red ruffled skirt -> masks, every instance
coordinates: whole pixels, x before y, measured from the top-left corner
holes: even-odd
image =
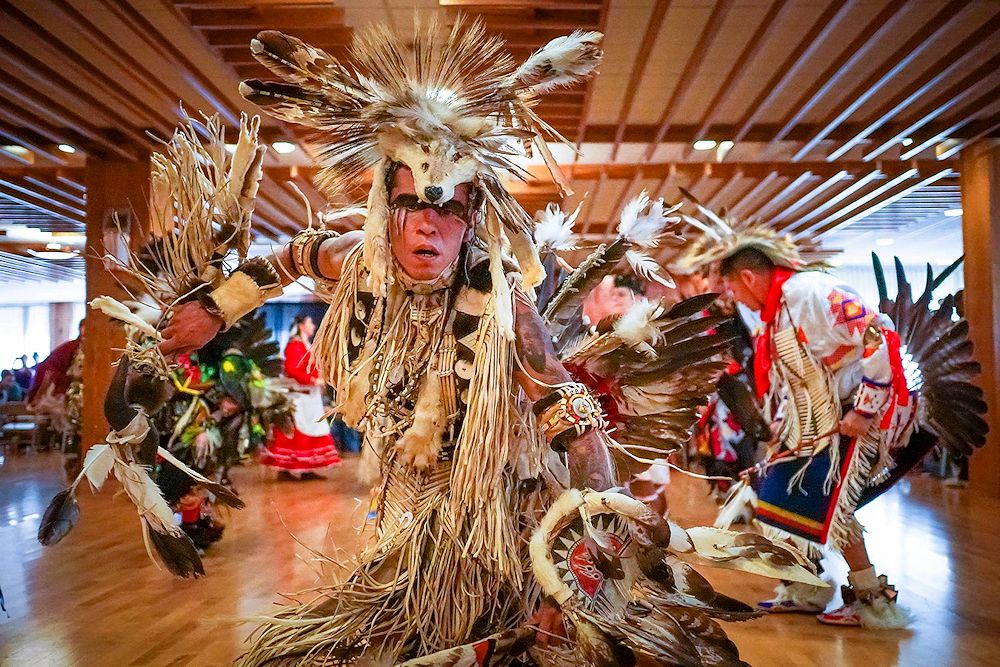
[[[262,448],[260,460],[262,465],[286,471],[302,472],[322,469],[337,465],[341,461],[332,436],[328,434],[321,436],[308,436],[296,429],[291,438],[278,429],[274,429],[270,440],[266,446]]]

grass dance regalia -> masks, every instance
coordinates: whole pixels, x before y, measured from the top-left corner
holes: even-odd
[[[164,447],[187,466],[231,489],[229,470],[262,444],[272,428],[291,431],[293,409],[286,392],[277,382],[282,362],[262,314],[246,316],[198,351],[178,358],[179,367],[173,373],[175,392],[155,420]],[[196,547],[203,549],[221,537],[223,526],[217,515],[215,498],[186,473],[164,459],[157,468],[156,481],[170,506],[182,515],[181,528],[190,536]]]
[[[735,297],[762,314],[763,328],[757,338],[754,364],[757,389],[774,432],[766,460],[749,472],[762,473],[755,516],[771,537],[786,537],[818,561],[822,545],[829,545],[845,556],[851,569],[842,607],[818,618],[832,624],[895,628],[907,622],[906,612],[896,606],[896,592],[869,562],[855,511],[891,486],[937,442],[967,454],[985,442],[984,404],[981,391],[971,383],[980,368],[972,359],[967,322],[952,322],[953,298],[947,297],[936,311],[930,308],[931,292],[958,263],[935,280],[929,269],[926,290],[915,302],[897,259],[900,294],[894,302],[888,299],[878,266],[882,314],[863,303],[856,292],[819,268],[828,254],[813,240],[793,241],[761,223],[728,221],[694,201],[703,218],[684,217],[704,233],[686,260],[694,265],[721,262],[719,269]],[[760,605],[771,611],[822,611],[830,592],[790,583],[779,587],[777,598]],[[745,481],[729,496],[733,503],[743,502]],[[736,515],[731,506],[722,512]]]
[[[75,491],[85,479],[97,491],[113,474],[137,509],[144,542],[151,558],[179,577],[205,574],[194,542],[175,521],[173,513],[152,476],[158,456],[177,468],[222,503],[238,509],[244,504],[235,492],[186,465],[162,444],[155,420],[171,394],[176,363],[169,361],[156,346],[163,339],[159,330],[180,304],[191,303],[228,279],[232,254],[245,261],[250,241],[250,223],[265,149],[257,143],[258,118],[250,121],[244,117],[236,148],[231,155],[226,151],[225,131],[215,116],[201,126],[190,118],[152,158],[151,218],[155,236],[142,253],[133,251],[121,262],[110,256],[105,259],[118,264],[114,273],[132,299],[123,303],[104,295],[89,303],[120,323],[126,331],[126,347],[105,398],[104,413],[112,429],[103,443],[89,447],[80,473],[70,486],[53,498],[40,524],[38,538],[43,545],[55,544],[68,534],[80,517]],[[215,334],[187,351],[191,353],[209,342]]]
[[[560,364],[531,291],[545,276],[532,239],[531,220],[501,184],[502,172],[525,176],[512,160],[524,150],[539,150],[558,175],[542,138],[548,127],[531,111],[540,94],[590,75],[600,61],[599,33],[578,33],[554,40],[518,67],[479,25],[458,22],[450,32],[433,24],[419,27],[412,42],[378,26],[357,31],[349,65],[280,32],[263,32],[250,44],[255,57],[284,79],[285,83],[244,82],[242,94],[276,116],[313,127],[326,146],[328,184],[352,184],[369,168],[374,174],[364,231],[341,234],[309,228],[272,256],[249,259],[231,272],[197,272],[199,285],[176,295],[169,325],[149,328],[127,352],[155,378],[164,357],[198,348],[300,275],[314,277],[331,304],[313,345],[314,360],[337,391],[339,412],[364,432],[364,447],[378,465],[376,534],[342,579],[303,593],[298,603],[265,620],[240,664],[350,664],[372,662],[419,664],[634,664],[636,658],[687,665],[744,663],[714,618],[743,619],[754,615],[752,608],[715,592],[687,563],[705,563],[818,584],[800,554],[759,537],[711,529],[683,530],[614,490],[607,430],[599,401]],[[639,357],[658,363],[653,343],[661,338],[687,346],[689,355],[669,356],[654,371],[676,385],[686,364],[696,374],[716,341],[685,307],[664,313],[653,307],[641,340],[608,335],[603,342],[632,371]],[[691,407],[674,404],[666,388],[639,374],[619,384],[639,409],[621,424],[660,424],[664,438],[682,426]],[[559,337],[571,335],[557,314],[577,308],[596,266],[614,263],[632,242],[622,239],[596,253],[545,310]],[[559,614],[569,630],[569,641],[543,646]],[[125,396],[138,413],[152,408],[133,388]],[[649,406],[662,399],[661,412],[677,411],[672,420],[657,422]],[[663,227],[662,203],[652,221]],[[185,216],[175,236],[188,234]],[[140,439],[132,428],[127,451]]]

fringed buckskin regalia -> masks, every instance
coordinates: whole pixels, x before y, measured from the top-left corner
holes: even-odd
[[[377,509],[372,539],[336,582],[325,580],[260,625],[240,665],[475,664],[606,665],[646,661],[692,665],[742,665],[736,648],[713,619],[744,620],[757,615],[751,607],[715,592],[690,563],[708,564],[812,584],[821,583],[799,552],[764,538],[709,528],[684,530],[611,487],[609,446],[625,455],[632,446],[663,451],[683,441],[716,370],[715,353],[727,342],[695,317],[712,297],[666,309],[651,303],[585,345],[560,345],[577,375],[568,374],[553,350],[552,337],[576,343],[574,317],[586,293],[624,258],[650,272],[659,269],[643,251],[668,237],[669,209],[644,197],[627,207],[618,239],[592,253],[563,283],[552,286],[543,318],[532,291],[544,278],[529,217],[502,184],[501,173],[526,176],[513,158],[535,149],[560,179],[543,137],[550,129],[531,111],[541,94],[591,75],[600,61],[600,34],[579,32],[554,40],[518,66],[480,25],[458,21],[451,30],[420,24],[412,41],[379,26],[356,31],[349,64],[282,33],[263,31],[251,44],[252,54],[284,82],[245,81],[240,92],[271,114],[312,127],[326,146],[326,183],[335,190],[373,172],[363,233],[338,234],[310,226],[271,258],[253,257],[235,268],[196,265],[197,285],[182,291],[175,281],[169,324],[140,327],[128,309],[104,302],[107,309],[142,332],[128,353],[152,375],[170,364],[154,343],[180,340],[183,321],[227,327],[281,289],[282,275],[312,277],[330,305],[312,348],[314,361],[337,391],[337,411],[364,434],[364,453],[375,479]],[[392,243],[409,220],[463,220],[460,249],[454,261],[433,278],[412,278]],[[570,638],[544,646],[533,618],[540,607],[559,610]],[[404,176],[414,182],[403,198],[389,200]],[[141,434],[129,432],[121,454],[130,456]],[[129,399],[139,417],[151,407]],[[619,429],[619,443],[607,433],[609,424]],[[187,187],[205,189],[205,182],[193,178]],[[185,238],[182,223],[169,238]]]
[[[757,334],[754,368],[757,392],[774,432],[766,459],[745,473],[760,473],[756,517],[768,536],[787,539],[818,562],[823,544],[843,552],[862,542],[862,528],[854,516],[856,510],[890,487],[938,441],[966,454],[985,442],[984,401],[972,381],[980,368],[972,359],[966,322],[952,322],[953,299],[948,296],[937,310],[931,310],[931,292],[958,263],[935,280],[929,268],[926,290],[915,303],[898,260],[900,296],[895,302],[887,299],[880,266],[876,266],[882,293],[881,313],[865,303],[853,289],[821,270],[828,255],[813,239],[792,240],[760,222],[725,220],[689,196],[702,216],[684,218],[703,233],[685,261],[703,265],[734,257],[748,248],[760,252],[773,264],[771,282],[760,314],[764,329]],[[820,616],[823,622],[889,627],[905,624],[907,615],[895,607],[896,591],[870,568],[850,572],[842,609]],[[770,611],[822,611],[830,592],[790,583],[779,587],[779,597],[760,605]],[[868,430],[853,438],[841,434],[841,420],[850,410],[868,419]],[[749,492],[744,481],[735,489],[723,514],[736,517]]]

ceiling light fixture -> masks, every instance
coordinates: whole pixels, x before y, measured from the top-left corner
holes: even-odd
[[[32,249],[28,249],[26,252],[30,255],[40,259],[51,260],[63,260],[75,258],[79,256],[79,253],[75,252],[55,251],[50,250],[40,251],[36,251]]]
[[[45,245],[46,249],[51,250],[60,250],[63,248],[62,244],[54,242],[50,242]]]
[[[948,209],[943,211],[943,215],[947,217],[958,217],[963,215],[963,209],[959,208],[954,208],[952,209]]]
[[[910,137],[904,137],[900,142],[902,146],[907,147],[911,145],[912,145],[914,140]]]
[[[227,143],[226,142],[225,147],[226,152],[230,154],[234,154],[237,146],[235,143]]]
[[[696,140],[693,144],[694,151],[695,150],[701,151],[710,150],[717,146],[717,142],[714,140],[704,139]]]
[[[876,240],[876,245],[883,246],[889,246],[894,245],[896,239],[890,238],[881,238]]]
[[[75,153],[77,149],[73,146],[68,144],[62,143],[57,146],[58,150],[65,153],[70,154]]]
[[[276,141],[271,144],[271,146],[277,153],[282,154],[288,154],[296,151],[297,147],[296,144],[290,142],[284,141]]]
[[[18,145],[5,145],[0,147],[5,152],[23,156],[28,154],[32,151],[22,146]]]

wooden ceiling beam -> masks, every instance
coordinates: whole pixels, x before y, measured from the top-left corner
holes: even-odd
[[[915,167],[923,171],[940,168],[943,163],[937,160],[916,161],[880,161],[873,163],[854,161],[845,161],[832,164],[824,161],[792,163],[774,162],[735,162],[729,163],[701,162],[693,163],[679,162],[644,164],[640,163],[568,164],[561,166],[567,178],[588,181],[598,180],[602,175],[614,180],[632,179],[640,169],[645,179],[656,179],[665,176],[678,176],[687,180],[699,177],[704,173],[717,178],[729,178],[738,173],[746,178],[760,179],[772,174],[793,179],[807,172],[817,177],[830,177],[843,171],[856,176],[867,174],[876,169],[889,176],[894,176]],[[321,168],[313,166],[297,166],[293,167],[265,167],[264,172],[268,179],[284,181],[296,177],[314,179]],[[534,177],[534,183],[550,183],[547,169],[542,166],[530,166],[527,171]],[[957,171],[957,161],[946,164]]]
[[[993,84],[989,90],[967,105],[957,115],[957,122],[952,122],[948,128],[930,136],[942,135],[951,136],[956,130],[970,122],[1000,97],[1000,86],[996,85],[995,75],[1000,67],[1000,53],[974,72],[968,77],[946,91],[922,110],[915,121],[864,155],[866,160],[876,157],[895,145],[905,137],[913,137],[915,133],[980,91],[988,84]],[[904,153],[918,154],[920,150],[908,149]],[[918,146],[922,151],[926,146],[922,142]]]
[[[772,139],[773,143],[783,140],[791,129],[800,122],[805,115],[829,93],[837,87],[841,79],[857,64],[864,59],[871,47],[883,37],[903,14],[903,9],[909,5],[904,2],[889,2],[839,54],[829,66],[816,78],[814,83],[803,95],[799,96],[781,122],[781,127]]]
[[[794,179],[775,194],[764,201],[758,206],[751,210],[746,212],[746,217],[759,217],[766,218],[781,205],[791,196],[815,177],[811,172],[807,171]]]
[[[804,193],[792,203],[776,213],[772,220],[777,221],[789,218],[791,215],[815,200],[821,195],[832,187],[836,185],[849,175],[846,170],[842,170],[824,180],[808,191]]]
[[[470,12],[487,12],[497,9],[505,9],[509,8],[520,9],[524,8],[535,9],[548,9],[557,10],[569,8],[580,10],[590,9],[595,10],[600,10],[603,3],[598,0],[439,0],[439,4],[444,7],[460,7]]]
[[[731,175],[706,203],[707,207],[713,210],[729,209],[728,201],[733,198],[733,193],[739,190],[744,175],[742,171],[738,170]]]
[[[115,124],[116,129],[128,137],[140,147],[150,147],[153,141],[140,130],[133,126],[114,108],[30,54],[0,35],[0,58],[12,64],[18,72],[25,73],[37,79],[58,87],[97,110]]]
[[[488,30],[504,30],[513,31],[542,29],[563,31],[567,34],[578,29],[596,29],[600,22],[600,6],[582,9],[570,5],[557,8],[522,7],[516,8],[491,8],[476,13],[484,19]]]
[[[875,200],[884,195],[893,191],[902,184],[919,175],[919,171],[915,168],[889,179],[862,195],[847,202],[841,208],[803,228],[796,229],[796,235],[819,233],[818,230],[830,228],[831,223],[847,215],[871,201]]]
[[[23,128],[18,128],[4,121],[0,121],[0,136],[4,141],[14,145],[19,145],[29,150],[37,156],[57,165],[62,165],[66,164],[65,154],[58,152],[49,142],[39,141],[37,137],[33,137]]]
[[[625,129],[636,98],[640,91],[642,79],[649,61],[649,57],[658,37],[667,12],[671,4],[671,0],[655,0],[651,14],[646,24],[646,29],[643,35],[636,58],[631,69],[628,82],[625,89],[626,93],[620,108],[614,140],[609,161],[615,161],[624,138]]]
[[[951,158],[956,155],[965,148],[986,137],[1000,128],[1000,119],[994,119],[983,124],[982,129],[972,136],[959,142],[942,152],[938,159],[945,160]]]
[[[149,21],[143,13],[135,9],[130,3],[113,0],[95,0],[137,34],[147,46],[166,60],[180,67],[186,80],[200,95],[204,97],[226,123],[235,126],[239,125],[239,111],[227,102],[227,97],[211,79],[204,74],[201,70],[177,45],[160,33],[154,24]],[[177,11],[171,3],[166,0],[160,0],[160,4],[172,13]]]
[[[871,168],[868,172],[857,177],[852,181],[848,181],[845,187],[837,191],[833,192],[829,196],[815,202],[815,205],[801,214],[779,225],[778,228],[783,231],[792,231],[821,215],[841,202],[846,201],[856,193],[861,192],[871,184],[884,175],[878,168]]]
[[[828,162],[837,159],[870,136],[899,113],[911,109],[916,102],[924,98],[961,67],[978,52],[984,43],[1000,29],[1000,11],[992,19],[984,24],[933,64],[916,80],[875,111],[873,120],[842,145],[827,156]],[[983,72],[973,82],[995,72],[1000,65],[1000,54],[991,59],[992,66],[988,69],[977,68],[977,72]],[[911,124],[897,140],[908,135],[914,130],[923,125]],[[877,149],[866,154],[866,160],[883,152]],[[924,115],[920,121],[930,122],[936,115]],[[965,84],[960,90],[968,90],[971,84]],[[891,146],[894,142],[890,140],[881,146]]]
[[[659,127],[653,140],[649,145],[643,156],[643,162],[649,162],[669,129],[675,113],[684,101],[698,72],[719,32],[725,18],[733,4],[731,0],[717,0],[712,6],[712,10],[702,30],[691,55],[686,62],[679,78],[657,122]]]
[[[85,210],[86,204],[85,194],[80,194],[76,192],[72,192],[49,180],[35,175],[25,175],[22,180],[26,183],[55,195],[69,204],[81,210]]]
[[[845,99],[832,113],[827,116],[820,131],[806,142],[792,157],[792,161],[800,161],[821,143],[835,128],[845,121],[894,78],[901,73],[943,35],[961,12],[970,4],[972,0],[952,0],[928,21],[922,24],[919,29],[896,50],[873,72],[847,95]]]
[[[736,125],[736,129],[730,136],[731,140],[738,143],[744,139],[760,115],[779,95],[785,91],[790,80],[800,67],[812,57],[823,42],[835,31],[853,3],[849,0],[833,0],[812,25],[801,41],[800,40],[781,64],[753,102],[749,106],[746,113]]]
[[[54,144],[65,143],[84,149],[88,152],[100,154],[110,153],[129,160],[136,158],[136,154],[106,137],[101,129],[76,114],[54,100],[39,98],[33,89],[12,77],[0,79],[0,90],[6,97],[4,104],[0,106],[0,117],[15,126],[24,126],[37,134],[47,138]],[[62,129],[40,119],[44,115],[66,125]],[[29,109],[16,104],[13,100],[24,103]]]
[[[262,29],[268,27],[263,25],[260,29],[239,27],[231,29],[209,29],[200,31],[210,46],[215,47],[229,47],[242,46],[248,50],[250,43]],[[354,29],[344,26],[326,28],[305,28],[294,31],[294,36],[306,43],[317,46],[321,45],[350,45]]]
[[[258,30],[279,30],[284,32],[301,29],[344,28],[345,11],[331,3],[324,6],[313,5],[299,6],[252,6],[242,11],[232,11],[232,9],[217,9],[189,8],[185,12],[190,24],[200,30],[219,30],[252,28]]]
[[[0,177],[0,184],[15,192],[31,197],[37,202],[41,202],[50,207],[51,211],[61,213],[68,216],[85,219],[86,214],[85,203],[81,204],[74,200],[64,197],[62,193],[47,192],[46,189],[22,179]]]
[[[104,94],[109,95],[143,115],[150,126],[170,127],[173,123],[173,119],[166,117],[157,109],[152,107],[139,97],[131,93],[130,88],[110,78],[107,72],[102,70],[95,65],[83,54],[69,42],[48,30],[31,17],[18,9],[8,0],[0,0],[0,10],[12,17],[40,40],[58,50],[69,60],[104,88]],[[98,100],[104,109],[117,113],[113,104],[105,104],[103,100]],[[117,122],[124,123],[124,119],[112,117]],[[71,79],[63,76],[63,79],[75,85]],[[37,75],[47,77],[46,72]],[[51,78],[43,78],[48,82]]]
[[[49,217],[70,223],[79,229],[85,228],[85,218],[81,215],[62,213],[50,202],[11,188],[4,181],[0,179],[0,197],[35,210]]]
[[[717,87],[714,96],[705,106],[706,110],[698,124],[698,128],[695,133],[695,139],[702,137],[709,129],[714,121],[718,110],[723,106],[739,80],[744,76],[746,69],[757,57],[762,47],[773,33],[775,25],[782,11],[789,6],[788,0],[775,0],[772,4],[732,66],[722,84]],[[687,150],[685,159],[690,159],[694,149],[691,145]]]
[[[951,174],[950,168],[945,168],[936,173],[927,176],[912,184],[908,184],[891,192],[886,196],[872,203],[845,219],[831,222],[815,230],[816,234],[824,234],[837,229],[843,229],[922,188],[927,186]],[[801,234],[809,230],[804,230]]]
[[[778,172],[772,171],[759,180],[759,182],[750,188],[747,193],[741,196],[739,200],[735,202],[731,209],[731,213],[737,217],[745,217],[742,212],[747,204],[755,199],[772,185],[779,177]]]

